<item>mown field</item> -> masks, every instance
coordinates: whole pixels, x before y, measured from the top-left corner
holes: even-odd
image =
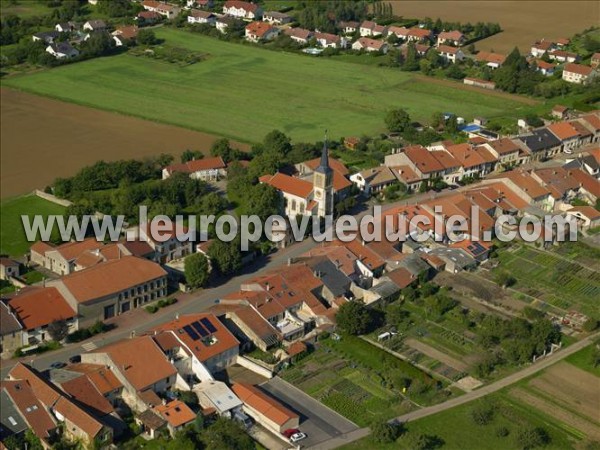
[[[161,29],[156,33],[168,45],[178,46],[209,55],[204,61],[185,67],[145,57],[126,54],[79,63],[4,80],[4,85],[89,106],[118,112],[221,135],[247,142],[259,141],[267,132],[277,128],[297,139],[313,141],[321,138],[326,128],[334,136],[373,134],[384,130],[384,115],[387,110],[397,107],[405,108],[414,119],[428,121],[434,112],[449,111],[468,118],[481,115],[488,117],[513,116],[531,107],[513,98],[498,97],[481,92],[437,84],[397,70],[265,50],[256,47],[229,43],[179,30]]]
[[[61,206],[32,195],[3,200],[0,204],[0,253],[16,257],[22,256],[28,250],[32,243],[27,241],[21,219],[21,215],[27,215],[32,218],[36,215],[40,215],[44,217],[55,214],[64,214],[65,208]]]

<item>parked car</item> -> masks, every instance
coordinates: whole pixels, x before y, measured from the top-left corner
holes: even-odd
[[[302,432],[300,432],[293,434],[289,439],[291,443],[295,443],[300,441],[306,438],[307,436],[306,434]]]
[[[49,366],[53,369],[60,369],[66,366],[66,363],[62,362],[54,362]]]
[[[300,433],[300,430],[295,428],[291,428],[293,429],[286,429],[286,430],[282,432],[282,435],[286,437],[288,439],[290,439],[292,435]]]
[[[81,362],[81,355],[77,354],[79,355],[74,355],[69,358],[69,362],[72,364],[79,363]]]

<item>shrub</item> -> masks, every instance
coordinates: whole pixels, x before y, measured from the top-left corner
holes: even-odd
[[[371,436],[374,442],[384,444],[395,442],[402,433],[403,431],[403,425],[399,423],[389,423],[385,421],[379,421],[372,425],[371,430]]]
[[[524,427],[517,432],[516,439],[516,444],[524,450],[527,450],[547,445],[550,441],[550,437],[545,429],[540,427]]]
[[[495,434],[498,437],[504,437],[508,436],[510,432],[509,431],[507,427],[501,426],[496,429]]]
[[[599,321],[595,318],[589,318],[583,325],[582,329],[586,332],[591,332],[595,331],[598,327],[599,325]]]
[[[150,305],[145,307],[146,311],[150,313],[151,314],[153,314],[157,312],[159,308],[157,305]]]
[[[492,405],[485,403],[481,403],[474,406],[471,412],[471,416],[475,424],[480,425],[486,425],[492,422],[494,415],[494,410]]]

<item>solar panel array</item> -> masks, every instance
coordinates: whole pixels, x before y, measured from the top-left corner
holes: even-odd
[[[478,242],[473,242],[466,248],[474,254],[477,255],[484,253],[487,250]]]
[[[202,318],[200,321],[196,321],[190,324],[183,327],[183,330],[189,335],[191,339],[195,341],[207,337],[212,334],[217,332],[217,328],[206,318]]]

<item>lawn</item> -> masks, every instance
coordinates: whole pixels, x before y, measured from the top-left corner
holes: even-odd
[[[47,201],[33,195],[27,195],[19,197],[3,200],[0,204],[0,222],[1,226],[0,235],[0,253],[9,255],[15,257],[21,256],[28,251],[32,243],[27,241],[21,219],[21,215],[27,215],[32,218],[35,215],[41,215],[44,217],[54,214],[59,215],[64,213],[65,208],[61,206]]]
[[[22,18],[26,18],[34,16],[41,16],[50,14],[53,10],[47,6],[43,0],[20,0],[14,1],[4,0],[0,0],[0,16],[3,18],[8,15],[16,15]]]
[[[573,449],[579,436],[572,434],[559,423],[550,417],[528,406],[516,401],[503,393],[489,395],[485,401],[492,402],[495,411],[492,421],[487,425],[476,425],[470,415],[475,403],[473,402],[444,411],[407,424],[407,435],[400,438],[396,443],[387,445],[376,444],[368,437],[341,448],[348,450],[365,450],[375,448],[382,450],[393,449],[413,449],[407,444],[409,435],[422,434],[440,439],[444,450],[493,450],[497,449],[510,450],[518,450],[522,448],[515,443],[515,436],[521,426],[543,427],[550,434],[551,442],[543,449],[548,450],[559,450]],[[502,438],[497,435],[497,430],[503,427],[510,433]]]
[[[517,116],[530,107],[514,100],[444,85],[397,70],[282,52],[270,51],[253,46],[230,43],[180,30],[162,28],[156,30],[157,36],[165,40],[166,45],[180,46],[208,55],[207,60],[185,67],[141,56],[125,54],[78,63],[36,73],[11,77],[2,81],[3,85],[90,106],[221,135],[246,142],[256,142],[273,129],[280,129],[296,140],[314,141],[322,138],[325,128],[333,137],[379,133],[384,130],[384,115],[387,110],[398,107],[405,108],[415,120],[428,121],[434,112],[451,111],[470,119],[476,116]]]
[[[587,371],[599,377],[600,377],[600,366],[594,366],[593,361],[593,355],[596,350],[595,349],[596,344],[592,344],[577,352],[567,357],[566,361],[575,366],[579,368]]]

